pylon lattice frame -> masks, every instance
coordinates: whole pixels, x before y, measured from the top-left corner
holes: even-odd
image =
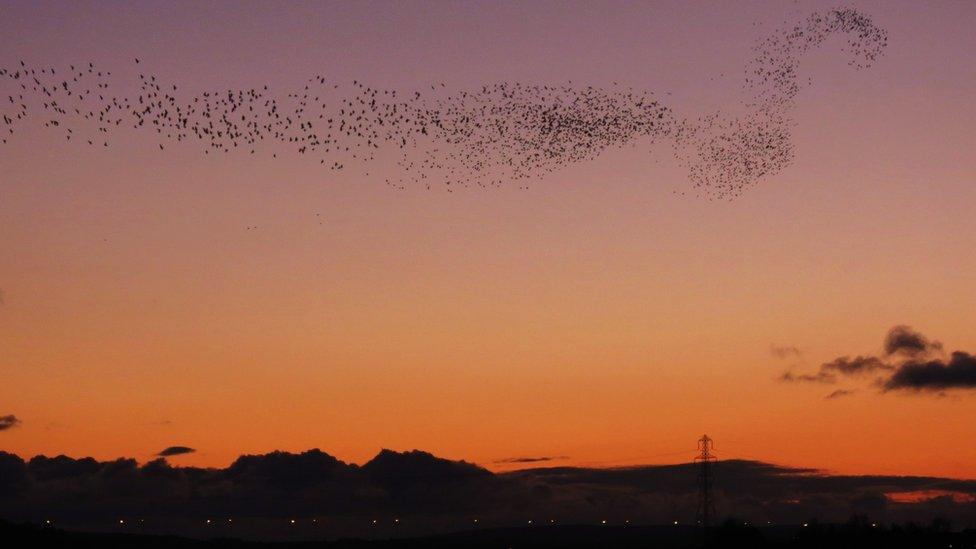
[[[705,434],[698,441],[699,454],[694,461],[699,464],[698,487],[699,498],[696,519],[696,524],[701,527],[710,527],[716,515],[712,491],[713,481],[712,467],[717,458],[712,452],[713,440]]]

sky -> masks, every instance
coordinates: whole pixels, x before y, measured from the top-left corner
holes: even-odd
[[[0,432],[0,449],[14,453],[150,459],[163,448],[182,444],[198,451],[172,459],[182,464],[224,467],[240,454],[318,448],[349,462],[365,462],[382,448],[423,450],[500,470],[525,464],[500,463],[518,457],[558,457],[558,464],[600,466],[683,462],[695,456],[697,437],[708,432],[719,455],[840,472],[976,477],[976,449],[968,444],[976,403],[973,391],[883,392],[867,383],[845,398],[823,398],[840,386],[782,382],[784,370],[811,371],[841,355],[878,355],[890,327],[907,324],[951,350],[976,351],[976,261],[972,206],[975,202],[976,37],[970,29],[976,6],[968,2],[853,2],[888,33],[888,48],[874,66],[857,72],[846,65],[837,40],[804,57],[800,70],[814,82],[796,97],[793,163],[730,202],[673,194],[688,178],[669,153],[640,142],[514,186],[491,189],[390,188],[382,182],[397,166],[382,164],[371,174],[329,171],[308,158],[205,154],[190,144],[160,150],[152,135],[134,132],[105,149],[82,147],[41,126],[20,133],[0,149],[0,415],[15,414],[20,423]],[[469,89],[500,81],[620,85],[669,94],[675,110],[694,117],[738,102],[742,72],[763,35],[823,7],[815,3],[359,2],[354,3],[8,2],[0,3],[0,67],[95,62],[122,74],[139,64],[186,89],[296,88],[315,73],[407,91],[443,82],[447,89]],[[798,349],[778,358],[775,348]]]

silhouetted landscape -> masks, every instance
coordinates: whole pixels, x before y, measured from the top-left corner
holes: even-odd
[[[363,465],[349,464],[317,449],[298,454],[283,452],[242,456],[224,469],[173,466],[162,457],[141,465],[129,458],[103,462],[94,459],[38,456],[26,461],[12,454],[0,454],[0,515],[10,521],[46,526],[50,529],[14,529],[21,536],[60,536],[70,540],[126,540],[127,536],[178,535],[200,540],[217,538],[284,541],[397,538],[408,544],[420,538],[438,543],[493,544],[507,538],[531,544],[601,543],[606,535],[616,544],[638,543],[649,538],[678,545],[702,542],[696,519],[698,463],[603,469],[552,466],[497,474],[472,463],[442,459],[422,451],[398,452],[385,450]],[[933,477],[831,475],[816,470],[784,467],[753,461],[732,460],[714,463],[717,522],[733,520],[727,527],[709,529],[714,535],[757,536],[779,543],[814,535],[849,536],[851,530],[809,526],[847,523],[851,517],[862,517],[854,525],[882,528],[891,537],[890,524],[936,524],[938,533],[973,527],[976,482]],[[166,538],[144,538],[155,543],[194,543]],[[54,529],[98,533],[93,539],[77,533],[55,533]],[[934,531],[913,529],[928,540]]]

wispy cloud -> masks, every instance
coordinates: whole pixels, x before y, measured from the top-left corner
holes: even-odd
[[[770,345],[770,353],[775,357],[781,359],[798,358],[802,356],[802,352],[795,346],[789,345],[784,346]]]
[[[21,421],[14,415],[6,415],[4,416],[0,416],[0,431],[4,431],[20,425]]]
[[[196,449],[190,447],[184,446],[171,446],[166,448],[157,454],[158,456],[165,457],[182,455],[196,452]]]
[[[831,384],[837,382],[837,376],[830,372],[822,370],[818,372],[810,374],[797,374],[790,371],[784,372],[779,379],[784,382],[809,382]]]
[[[536,457],[515,457],[496,460],[492,463],[501,464],[521,464],[530,463],[547,462],[568,459],[568,456],[540,456]]]

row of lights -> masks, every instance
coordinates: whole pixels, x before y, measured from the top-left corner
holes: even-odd
[[[604,519],[600,521],[600,525],[604,525],[608,524],[608,520]],[[549,519],[548,524],[555,524],[557,520],[553,519]],[[527,525],[531,525],[535,522],[531,519],[527,521]],[[623,521],[625,525],[626,524],[630,524],[630,520],[628,519]],[[474,522],[477,523],[479,519],[475,519]],[[679,524],[676,520],[673,524]]]
[[[207,518],[204,522],[209,525],[218,521]],[[293,525],[298,523],[298,519],[288,519],[288,523]],[[119,519],[117,524],[123,525],[127,522],[125,519]],[[48,519],[43,522],[48,525],[53,524],[52,520]],[[400,521],[399,517],[392,520],[394,524],[398,524]],[[318,522],[318,518],[313,518],[310,520],[313,524]],[[227,518],[226,523],[233,523],[233,518]],[[372,520],[372,524],[376,525],[380,522],[376,519]],[[144,523],[145,519],[139,519],[138,523]],[[474,522],[478,522],[477,518]]]
[[[877,523],[873,523],[872,522],[871,527],[875,528],[877,527]],[[809,525],[809,523],[803,523],[802,526],[804,527],[808,527]]]
[[[205,519],[205,524],[209,525],[215,523],[214,519]],[[288,523],[293,525],[298,523],[297,519],[288,519]],[[126,524],[126,519],[119,519],[117,524],[122,525]],[[377,525],[381,522],[377,519],[373,519],[370,524]],[[47,519],[43,522],[47,525],[53,524],[52,519]],[[400,519],[395,517],[393,520],[393,524],[400,524]],[[549,519],[548,524],[556,524],[556,519]],[[233,518],[227,518],[226,523],[233,523]],[[311,523],[318,523],[318,518],[312,518]],[[609,522],[604,518],[601,522],[601,524],[605,525]],[[473,523],[480,523],[478,518],[473,519]],[[531,519],[527,521],[529,525],[533,525],[533,521]],[[145,519],[139,519],[138,523],[144,523]],[[630,520],[624,520],[624,524],[630,524]],[[674,521],[673,524],[678,525],[679,521]]]
[[[296,519],[289,519],[288,523],[294,526],[298,522]],[[393,518],[393,525],[400,524],[400,518]],[[53,525],[52,519],[47,519],[43,522],[47,525]],[[204,523],[209,525],[215,522],[211,519],[206,519]],[[373,519],[371,525],[377,525],[381,522],[377,519]],[[117,524],[122,525],[126,523],[125,519],[119,519]],[[548,524],[556,524],[556,519],[549,519]],[[602,519],[601,525],[609,524],[607,519]],[[227,518],[226,523],[233,523],[233,518]],[[318,518],[312,518],[311,523],[318,523]],[[531,519],[527,521],[527,525],[531,525],[535,522]],[[680,525],[679,521],[675,520],[672,525],[676,526]],[[622,521],[626,524],[630,524],[631,521],[629,519]],[[803,523],[801,527],[808,527],[810,523]],[[479,523],[479,519],[475,518],[472,523]],[[138,523],[145,523],[144,519],[139,519]],[[772,525],[772,521],[767,521],[766,525]],[[749,526],[750,522],[744,522],[744,526]],[[871,527],[877,527],[877,523],[872,523]]]
[[[53,525],[53,520],[49,519],[44,519],[44,525]],[[127,524],[125,519],[118,519],[118,524],[121,525]],[[206,519],[205,524],[212,524],[216,521],[212,519]],[[297,524],[297,519],[289,519],[288,524]],[[399,517],[393,520],[393,524],[398,524],[400,521]],[[233,523],[233,518],[227,518],[226,523]],[[318,518],[312,518],[311,523],[318,523]],[[372,524],[379,524],[377,519],[372,520]],[[139,519],[138,523],[144,523],[145,519]],[[478,523],[478,519],[474,519],[474,523]]]
[[[204,521],[207,525],[213,524],[218,521],[209,518]],[[54,521],[51,519],[44,519],[44,525],[53,525]],[[118,519],[117,523],[120,525],[124,525],[127,523],[126,519]],[[298,523],[298,519],[288,519],[288,523],[293,525]],[[398,524],[400,521],[399,517],[392,520],[394,524]],[[233,523],[233,518],[227,518],[225,523]],[[313,524],[318,522],[318,518],[313,518],[310,520]],[[376,519],[372,520],[372,524],[376,525],[380,522]],[[138,519],[138,523],[144,523],[146,519]],[[474,522],[478,523],[478,519],[474,519]]]

